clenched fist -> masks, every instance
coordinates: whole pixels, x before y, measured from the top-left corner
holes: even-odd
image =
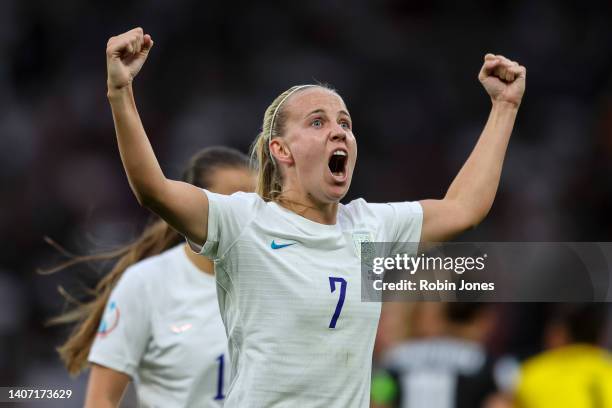
[[[131,84],[143,65],[153,44],[153,40],[149,34],[144,34],[143,29],[138,27],[120,35],[112,37],[108,40],[106,51],[107,67],[107,83],[109,91],[123,88]]]
[[[486,54],[484,58],[484,63],[480,71],[478,78],[491,98],[493,102],[508,102],[518,107],[520,103],[525,90],[526,72],[526,68],[520,65],[516,62],[508,59],[501,55]]]

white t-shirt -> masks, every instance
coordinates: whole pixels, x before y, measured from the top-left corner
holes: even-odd
[[[419,242],[422,222],[422,209],[419,203],[368,204],[362,198],[338,207],[337,225],[324,225],[311,221],[272,202],[267,203],[254,193],[237,193],[227,196],[206,192],[209,198],[208,237],[200,253],[214,259],[221,313],[228,335],[233,380],[224,407],[268,408],[273,407],[369,407],[372,351],[380,312],[380,303],[361,301],[361,274],[358,244],[364,237],[377,242]]]
[[[199,270],[186,256],[182,244],[163,253],[140,262],[127,269],[112,292],[95,341],[89,355],[89,361],[127,374],[134,379],[140,404],[144,407],[221,407],[229,384],[229,363],[227,359],[227,339],[220,315],[214,277]]]

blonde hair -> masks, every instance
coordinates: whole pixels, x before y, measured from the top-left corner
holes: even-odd
[[[257,180],[256,193],[262,197],[265,201],[279,201],[282,191],[282,177],[269,148],[270,141],[276,137],[282,137],[287,118],[287,114],[284,108],[284,103],[289,97],[302,90],[313,87],[319,87],[335,93],[337,92],[327,85],[321,84],[305,84],[291,87],[279,95],[274,100],[268,107],[265,112],[261,131],[253,143],[250,151],[251,165],[257,172]]]

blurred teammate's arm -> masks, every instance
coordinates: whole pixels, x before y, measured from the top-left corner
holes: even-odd
[[[522,66],[501,56],[487,54],[478,77],[492,100],[492,106],[487,123],[473,151],[451,184],[444,198],[440,200],[421,200],[424,214],[421,242],[439,242],[448,240],[460,233],[479,224],[488,213],[493,203],[499,183],[506,150],[521,100],[525,89],[526,69]]]
[[[114,370],[109,368],[94,364],[91,368],[84,407],[86,408],[117,408],[130,381],[130,377],[126,374]]]
[[[132,82],[144,63],[153,44],[151,37],[144,34],[140,27],[110,39],[107,45],[108,97],[112,111],[120,154],[131,188],[140,204],[156,213],[178,231],[200,246],[206,241],[208,205],[207,196],[199,189],[187,183],[167,179],[161,169],[146,134],[138,113],[133,95]]]

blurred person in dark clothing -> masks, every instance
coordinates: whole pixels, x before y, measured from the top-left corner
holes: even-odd
[[[374,364],[378,366],[382,357],[391,349],[397,345],[410,339],[419,339],[437,336],[443,333],[445,325],[444,312],[444,304],[440,302],[417,302],[413,303],[395,302],[384,302],[382,307],[374,350]]]
[[[382,361],[385,368],[373,377],[372,398],[375,408],[472,408],[489,406],[488,401],[498,392],[493,376],[494,362],[484,349],[484,343],[492,331],[495,315],[490,305],[479,303],[449,303],[444,307],[445,327],[443,335],[420,340],[408,341],[390,350]]]
[[[544,343],[548,350],[526,361],[522,367],[516,398],[516,406],[522,408],[546,408],[550,407],[561,408],[612,408],[612,354],[600,346],[603,342],[608,304],[591,303],[593,304],[564,304],[556,306],[551,314],[546,327]]]

